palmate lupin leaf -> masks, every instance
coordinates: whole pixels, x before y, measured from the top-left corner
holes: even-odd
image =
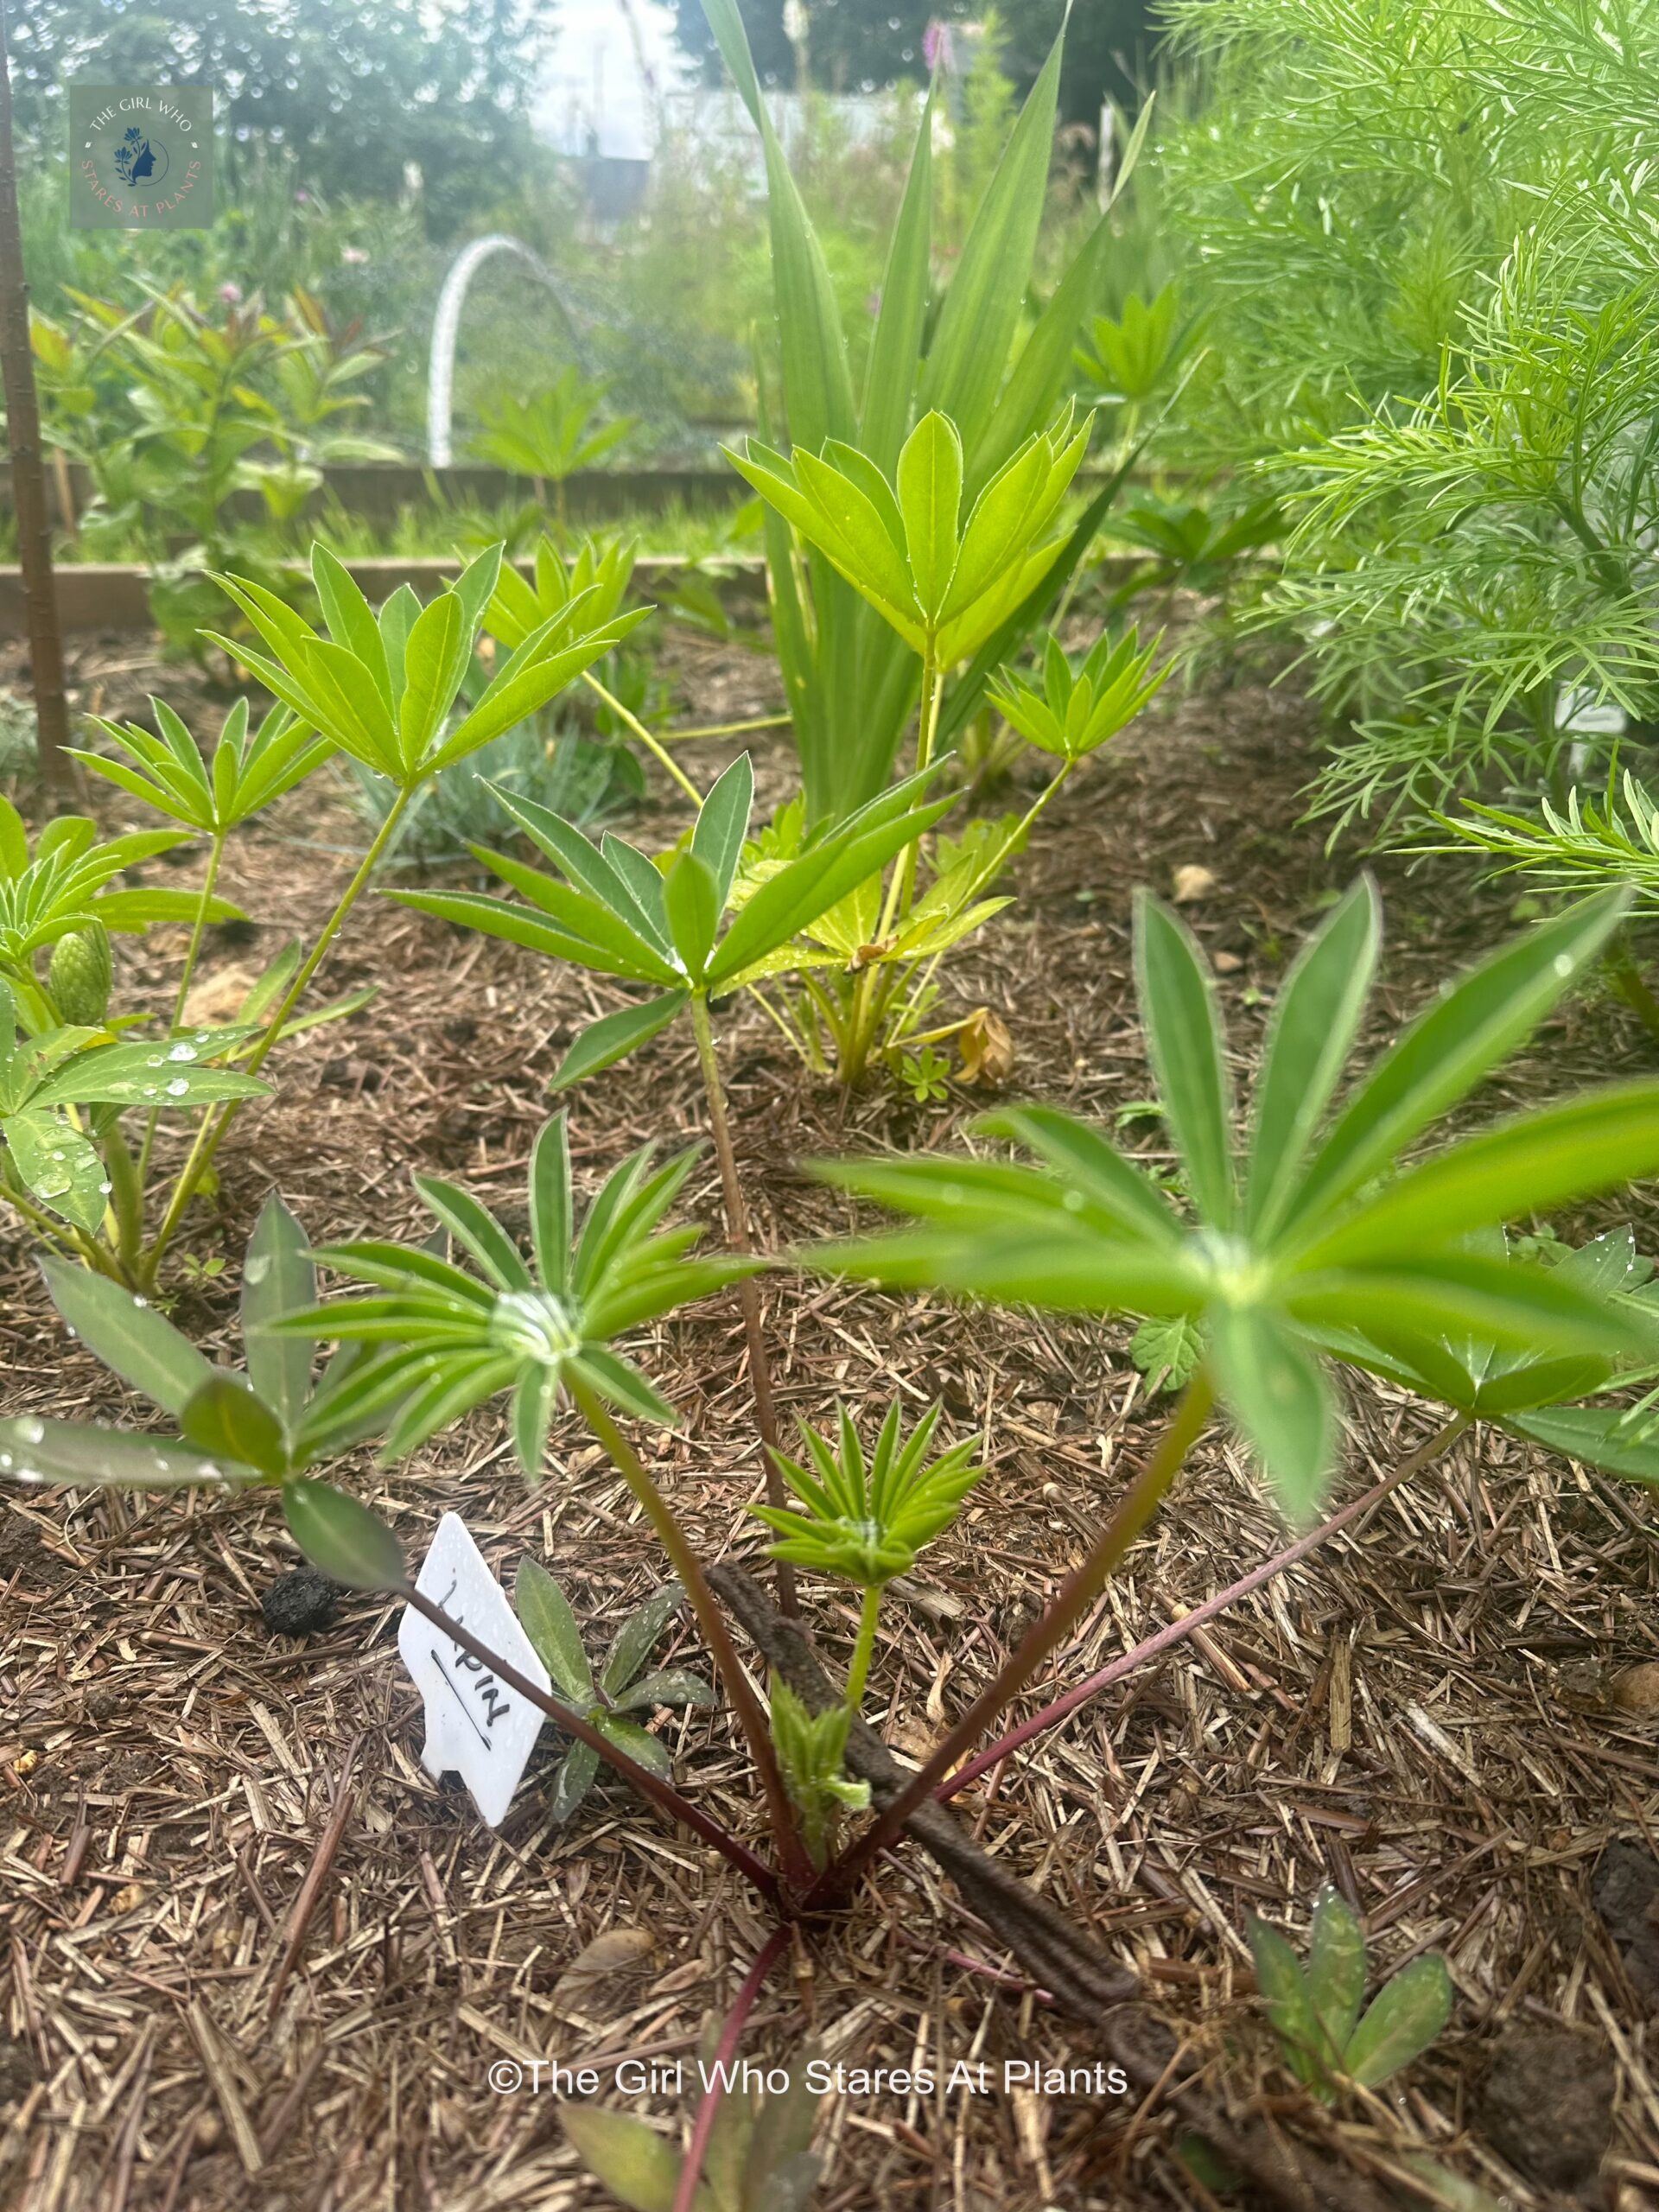
[[[473,660],[484,616],[499,586],[503,547],[498,543],[477,556],[423,608],[407,583],[392,594],[377,616],[342,563],[320,545],[313,548],[312,573],[327,630],[321,634],[275,594],[255,582],[226,575],[217,579],[270,649],[265,656],[208,632],[205,635],[248,667],[302,723],[400,788],[411,788],[483,747],[542,707],[644,619],[645,609],[584,629],[592,592],[575,594],[524,638],[453,730],[448,722]]]
[[[208,762],[182,719],[164,702],[151,696],[156,733],[137,723],[120,724],[93,717],[93,724],[117,750],[118,759],[88,750],[72,750],[72,757],[182,826],[207,836],[224,836],[296,786],[334,750],[334,741],[297,720],[289,708],[279,704],[270,709],[250,737],[248,701],[238,697],[226,717]]]
[[[1169,664],[1154,674],[1152,666],[1161,636],[1143,650],[1133,628],[1116,640],[1105,633],[1075,670],[1052,632],[1045,644],[1041,688],[1017,671],[1004,671],[988,690],[988,701],[1027,741],[1048,753],[1075,761],[1098,749],[1132,721],[1156,694],[1170,672]]]
[[[1413,1959],[1387,1982],[1362,2016],[1367,1972],[1366,1942],[1360,1919],[1337,1891],[1326,1884],[1315,1897],[1306,1966],[1277,1929],[1251,1915],[1247,1925],[1259,1989],[1287,2065],[1325,2102],[1332,2102],[1344,2082],[1375,2088],[1425,2051],[1443,2031],[1451,2015],[1453,1992],[1444,1958],[1432,1952]]]
[[[771,1548],[772,1556],[873,1589],[909,1571],[919,1549],[951,1524],[985,1469],[974,1462],[972,1440],[952,1446],[933,1459],[927,1457],[941,1412],[937,1403],[925,1412],[907,1439],[903,1437],[899,1404],[891,1406],[868,1460],[849,1411],[838,1406],[835,1443],[803,1426],[802,1436],[811,1466],[773,1450],[772,1456],[804,1510],[756,1505],[749,1509],[784,1540]]]
[[[185,842],[181,832],[168,830],[130,833],[100,841],[97,824],[88,817],[60,815],[42,826],[31,853],[25,825],[12,802],[0,796],[0,973],[9,974],[26,994],[40,992],[32,965],[35,953],[97,922],[113,932],[139,932],[159,922],[194,922],[202,905],[198,893],[162,888],[119,887],[117,881],[123,871]],[[212,923],[240,918],[239,909],[217,897],[207,903],[206,918]]]
[[[486,634],[514,651],[544,622],[563,614],[576,599],[583,600],[583,620],[589,629],[602,627],[617,617],[632,577],[638,540],[582,538],[569,561],[544,533],[537,544],[533,562],[533,581],[525,579],[513,564],[504,563],[482,623]]]
[[[1366,1006],[1378,953],[1381,910],[1369,880],[1343,899],[1295,963],[1277,998],[1250,1121],[1236,1122],[1214,995],[1198,948],[1176,918],[1145,895],[1137,903],[1136,963],[1141,1014],[1164,1114],[1183,1166],[1191,1208],[1184,1212],[1097,1128],[1056,1110],[1033,1107],[994,1116],[981,1126],[1037,1154],[1039,1167],[965,1157],[827,1163],[819,1172],[846,1188],[919,1218],[910,1232],[818,1248],[817,1265],[887,1281],[1077,1312],[1190,1317],[1200,1333],[1207,1376],[1294,1515],[1312,1512],[1336,1457],[1338,1422],[1321,1331],[1484,1336],[1529,1356],[1654,1357],[1654,1319],[1560,1272],[1468,1250],[1470,1233],[1614,1187],[1659,1170],[1659,1083],[1630,1083],[1521,1114],[1409,1166],[1402,1157],[1518,1046],[1599,954],[1627,907],[1621,893],[1598,896],[1504,946],[1441,993],[1336,1104],[1338,1089]]]
[[[241,1309],[246,1371],[213,1364],[156,1308],[103,1275],[49,1257],[40,1262],[50,1294],[66,1325],[111,1372],[173,1419],[181,1442],[151,1440],[92,1423],[0,1419],[0,1470],[19,1478],[91,1486],[165,1488],[281,1482],[357,1441],[366,1432],[339,1413],[335,1396],[348,1374],[370,1381],[372,1364],[354,1344],[340,1352],[315,1379],[310,1344],[274,1333],[283,1315],[315,1301],[315,1279],[302,1226],[274,1192],[263,1208],[245,1255]]]
[[[925,416],[905,442],[891,480],[865,454],[837,440],[826,441],[818,454],[798,446],[789,458],[751,440],[745,454],[727,454],[741,474],[877,611],[911,649],[947,669],[972,658],[1030,597],[1061,556],[1066,540],[1052,531],[1088,444],[1088,425],[1074,432],[1068,416],[1026,440],[963,513],[965,466],[963,441],[956,423],[937,410]]]
[[[641,1673],[645,1662],[669,1621],[683,1603],[683,1589],[674,1580],[652,1593],[620,1625],[596,1681],[573,1611],[559,1584],[531,1558],[524,1558],[515,1576],[514,1599],[522,1625],[550,1674],[555,1694],[639,1764],[667,1782],[672,1771],[669,1753],[662,1741],[628,1713],[649,1714],[657,1707],[713,1707],[715,1695],[705,1679],[681,1668]],[[554,1818],[563,1822],[580,1807],[598,1772],[599,1755],[588,1744],[574,1742],[556,1772],[549,1800]]]
[[[338,1417],[359,1421],[396,1404],[381,1456],[400,1458],[487,1399],[511,1389],[514,1447],[526,1476],[538,1478],[550,1423],[563,1386],[575,1381],[624,1413],[671,1427],[677,1416],[638,1368],[614,1350],[611,1340],[752,1273],[759,1263],[729,1256],[688,1257],[702,1232],[695,1227],[658,1230],[697,1156],[693,1147],[654,1167],[652,1146],[641,1147],[610,1175],[575,1231],[568,1135],[562,1114],[538,1132],[530,1164],[531,1258],[479,1201],[454,1185],[427,1175],[413,1179],[424,1205],[474,1263],[468,1270],[425,1249],[369,1238],[318,1249],[316,1259],[372,1289],[305,1309],[276,1324],[277,1332],[389,1347],[361,1379],[348,1377],[331,1402]]]
[[[728,993],[754,976],[805,963],[815,957],[810,950],[785,950],[792,939],[885,866],[949,810],[953,799],[923,801],[929,775],[912,776],[838,823],[810,835],[799,852],[766,877],[733,912],[733,889],[747,836],[753,790],[753,766],[746,753],[725,771],[706,796],[689,842],[660,866],[626,841],[607,834],[597,847],[551,810],[500,789],[497,795],[531,842],[561,873],[557,878],[508,855],[474,846],[475,855],[522,895],[519,901],[472,893],[397,892],[399,902],[593,970],[651,986],[657,995],[599,1020],[578,1039],[552,1080],[557,1090],[614,1063],[666,1028],[696,994]]]
[[[1659,1345],[1641,1361],[1605,1353],[1539,1353],[1503,1346],[1477,1332],[1431,1336],[1400,1326],[1368,1334],[1332,1328],[1320,1332],[1322,1344],[1338,1357],[1464,1414],[1605,1471],[1659,1486],[1659,1414],[1646,1395],[1637,1404],[1593,1408],[1576,1402],[1617,1388],[1651,1383],[1659,1373]],[[1638,1319],[1655,1317],[1654,1262],[1637,1252],[1632,1231],[1626,1226],[1560,1252],[1548,1262],[1557,1279],[1631,1308]],[[1493,1229],[1469,1240],[1469,1248],[1501,1262],[1509,1256],[1503,1231]]]

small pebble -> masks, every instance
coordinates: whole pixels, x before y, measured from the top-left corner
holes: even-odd
[[[266,1590],[261,1600],[261,1612],[268,1632],[301,1638],[329,1627],[336,1618],[338,1586],[311,1566],[302,1565],[283,1574]]]

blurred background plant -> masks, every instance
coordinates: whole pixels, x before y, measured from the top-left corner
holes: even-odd
[[[1313,798],[1316,811],[1388,835],[1495,777],[1535,792],[1605,765],[1609,738],[1625,726],[1644,735],[1659,713],[1653,543],[1658,512],[1655,226],[1649,193],[1659,16],[1644,5],[1561,9],[1548,0],[1405,0],[1383,20],[1333,0],[1174,0],[1179,54],[1198,91],[1161,137],[1163,205],[1187,250],[1183,284],[1209,341],[1183,417],[1192,448],[1278,495],[1287,510],[1283,568],[1252,620],[1292,647],[1339,732]]]

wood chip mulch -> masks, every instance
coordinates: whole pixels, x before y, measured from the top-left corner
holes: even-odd
[[[715,1857],[602,1782],[567,1827],[548,1817],[550,1731],[499,1834],[421,1770],[419,1700],[397,1660],[395,1610],[354,1599],[308,1641],[268,1633],[260,1599],[296,1557],[272,1503],[10,1492],[0,1497],[0,2202],[45,2212],[598,2207],[534,2066],[663,2062],[688,2058],[767,1935],[765,1916]],[[1644,1494],[1486,1433],[1464,1440],[1365,1520],[956,1801],[977,1838],[1133,1967],[1224,2102],[1280,2123],[1412,2204],[1408,2161],[1427,2157],[1512,2207],[1659,2203],[1658,1942],[1659,1754],[1653,1713],[1621,1700],[1630,1668],[1657,1660],[1654,1516]],[[949,969],[950,992],[1002,1015],[1020,1055],[1010,1090],[1097,1114],[1143,1141],[1147,1077],[1128,969],[1128,891],[1201,866],[1213,880],[1184,910],[1220,963],[1242,1079],[1289,950],[1354,864],[1295,819],[1317,734],[1306,706],[1246,669],[1231,687],[1166,696],[1144,730],[1076,781],[1018,867],[1022,899]],[[1156,2101],[1084,2093],[1098,2042],[1020,1980],[921,1853],[907,1851],[766,1987],[744,2049],[772,2063],[813,2040],[844,2068],[931,2069],[938,2089],[826,2098],[823,2206],[983,2212],[1212,2204]],[[944,1398],[950,1431],[980,1435],[991,1471],[968,1513],[893,1603],[867,1710],[895,1751],[918,1758],[997,1664],[1096,1527],[1160,1419],[1116,1329],[867,1292],[781,1272],[766,1292],[785,1421]],[[370,1010],[289,1047],[279,1098],[242,1121],[188,1249],[236,1254],[274,1184],[319,1238],[420,1231],[411,1168],[455,1175],[522,1227],[522,1175],[548,1075],[575,1028],[620,1001],[607,987],[373,899],[332,967],[333,987],[380,983]],[[400,1467],[350,1471],[418,1555],[442,1510],[461,1511],[505,1581],[527,1550],[558,1575],[597,1649],[662,1571],[628,1491],[570,1421],[556,1427],[546,1480],[526,1488],[489,1408]],[[1255,2002],[1244,1922],[1261,1912],[1303,1941],[1313,1893],[1329,1880],[1364,1915],[1377,1969],[1440,1950],[1458,1995],[1452,2026],[1427,2057],[1372,2097],[1325,2112],[1282,2069]],[[848,1210],[798,1166],[826,1150],[955,1146],[985,1094],[922,1107],[882,1086],[849,1101],[808,1079],[758,1012],[733,1007],[724,1033],[741,1148],[762,1233],[774,1249],[845,1225]],[[1216,1427],[1057,1672],[1053,1689],[1110,1659],[1283,1544],[1283,1527],[1235,1445]],[[645,1440],[706,1556],[756,1561],[760,1480],[736,1308],[715,1304],[660,1329],[645,1363],[685,1415],[680,1435]],[[249,970],[324,910],[361,820],[309,792],[234,853],[226,885],[258,927],[219,933],[208,974]],[[1503,932],[1513,891],[1384,865],[1390,938],[1376,1040],[1458,960]],[[0,1242],[4,1409],[148,1421],[62,1331],[22,1249]],[[677,1031],[576,1096],[573,1149],[588,1189],[634,1144],[702,1133],[690,1039]],[[1567,1007],[1476,1110],[1643,1065],[1645,1046],[1620,1008],[1590,997]],[[724,1714],[658,1716],[683,1787],[747,1834],[756,1806]],[[1433,1410],[1357,1387],[1339,1497],[1357,1495],[1432,1433]],[[685,639],[669,658],[698,719],[770,709],[766,662]],[[176,1277],[178,1319],[216,1356],[238,1357],[232,1268]],[[125,712],[158,675],[85,644],[74,680]],[[832,1665],[849,1652],[856,1615],[843,1592],[808,1584],[809,1621]],[[672,792],[653,783],[642,840],[674,834]],[[683,2128],[690,2095],[613,2099]],[[705,1161],[688,1203],[717,1232],[719,1189]],[[762,798],[787,789],[787,756],[762,741]],[[987,2094],[944,2091],[956,2063],[988,2067]],[[1060,2084],[1001,2082],[1006,2061],[1060,2069]],[[694,1629],[680,1621],[663,1656],[702,1666]],[[168,968],[127,955],[129,982],[161,991]],[[730,752],[703,745],[686,757],[705,776]]]

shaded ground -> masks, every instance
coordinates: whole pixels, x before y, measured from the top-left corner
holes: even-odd
[[[308,1644],[265,1634],[257,1599],[294,1554],[270,1505],[0,1499],[0,2189],[38,2212],[92,2208],[584,2207],[607,2201],[576,2170],[549,2095],[492,2094],[491,2063],[689,2055],[705,2012],[727,2006],[766,1928],[715,1859],[602,1783],[568,1828],[550,1825],[540,1789],[558,1754],[550,1732],[499,1835],[419,1770],[419,1703],[396,1657],[393,1611],[354,1599]],[[1650,1885],[1659,1763],[1652,1719],[1614,1702],[1614,1678],[1659,1654],[1646,1497],[1498,1437],[1465,1442],[1357,1528],[958,1801],[982,1840],[1135,1967],[1227,2099],[1325,2135],[1359,2176],[1427,2150],[1522,2207],[1580,2185],[1625,2212],[1659,2190]],[[1185,911],[1215,953],[1244,1077],[1286,954],[1348,867],[1293,823],[1312,728],[1294,697],[1244,684],[1178,700],[1072,787],[1018,868],[1022,899],[950,972],[963,999],[1001,1012],[1020,1052],[1012,1089],[1113,1117],[1148,1090],[1128,972],[1128,893],[1201,865],[1214,881]],[[896,1749],[918,1755],[999,1662],[1110,1504],[1156,1420],[1118,1332],[875,1295],[784,1274],[767,1290],[785,1417],[943,1396],[955,1433],[981,1432],[992,1471],[957,1532],[931,1551],[877,1660],[868,1710]],[[273,1180],[318,1237],[417,1229],[409,1170],[440,1167],[512,1214],[548,1073],[575,1028],[616,1001],[605,987],[375,901],[330,975],[384,986],[367,1014],[289,1047],[281,1097],[240,1123],[195,1250],[238,1249]],[[911,1853],[766,1990],[746,2048],[786,2058],[810,2035],[848,2067],[1092,2063],[1097,2042],[1017,1985],[925,1861]],[[826,2106],[824,2205],[990,2211],[1214,2202],[1175,2160],[1168,2116],[1133,2099],[1014,2094],[845,2097]],[[1310,2106],[1277,2063],[1251,1998],[1244,1916],[1261,1910],[1301,1930],[1323,1879],[1361,1908],[1383,1965],[1440,1948],[1459,1997],[1452,2028],[1400,2088],[1332,2120]],[[528,1548],[564,1582],[596,1645],[660,1574],[628,1493],[569,1422],[556,1428],[547,1481],[526,1490],[489,1410],[392,1471],[358,1473],[417,1551],[443,1510],[460,1510],[505,1580]],[[796,1163],[835,1147],[952,1145],[983,1095],[921,1109],[882,1090],[850,1102],[808,1081],[753,1008],[732,1008],[725,1033],[741,1148],[766,1240],[782,1248],[845,1219]],[[645,1363],[685,1414],[682,1436],[652,1440],[658,1475],[709,1555],[753,1556],[760,1480],[736,1311],[709,1306],[664,1330]],[[1065,1680],[1101,1663],[1279,1547],[1281,1526],[1218,1431],[1065,1660]],[[243,849],[226,883],[260,925],[257,941],[216,945],[213,965],[251,967],[324,909],[359,824],[306,798]],[[588,1188],[635,1143],[701,1134],[690,1040],[678,1031],[576,1097],[573,1149]],[[1506,920],[1509,896],[1389,869],[1389,957],[1376,1035]],[[123,1412],[111,1380],[66,1339],[21,1253],[0,1245],[8,1411]],[[1479,1103],[1601,1077],[1643,1052],[1620,1011],[1575,1003]],[[741,1827],[753,1814],[722,1717],[664,1718],[683,1785]],[[1344,1495],[1357,1492],[1431,1433],[1431,1416],[1380,1391],[1354,1400]],[[683,641],[672,649],[699,720],[766,709],[768,664]],[[181,1321],[222,1350],[232,1294],[214,1280],[185,1291]],[[810,1622],[832,1662],[849,1649],[855,1613],[837,1592],[809,1588]],[[575,1983],[562,1978],[584,1945],[616,1929],[643,1932],[632,1959]],[[88,664],[104,712],[131,709],[146,671]],[[341,1793],[348,1807],[313,1910],[299,1903]],[[718,1227],[712,1169],[690,1186],[692,1209]],[[786,788],[785,759],[761,754],[763,797]],[[1592,1879],[1614,1838],[1619,1884]],[[645,842],[677,826],[659,798]]]

